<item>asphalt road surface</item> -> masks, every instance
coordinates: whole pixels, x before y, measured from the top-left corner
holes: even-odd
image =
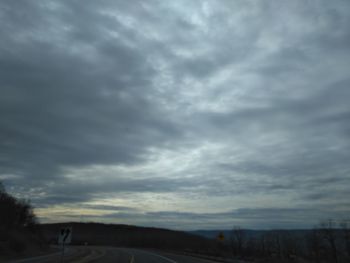
[[[70,247],[66,249],[63,261],[65,263],[213,263],[214,261],[187,256],[168,253],[158,252],[136,249],[123,248],[105,247],[82,246],[80,247]],[[59,252],[48,255],[11,261],[7,261],[10,263],[61,263],[62,253]]]

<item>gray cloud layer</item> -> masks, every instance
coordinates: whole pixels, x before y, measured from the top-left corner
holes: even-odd
[[[106,1],[93,1],[3,1],[0,5],[0,177],[14,194],[31,199],[38,208],[74,205],[97,210],[111,210],[96,219],[110,221],[133,221],[133,213],[140,215],[137,224],[195,228],[200,217],[204,227],[213,228],[230,225],[231,220],[249,227],[303,227],[328,217],[344,218],[349,215],[350,155],[350,79],[349,74],[350,62],[350,4],[346,1],[219,1],[147,1]],[[46,213],[42,220],[54,220]],[[123,207],[129,207],[131,211],[118,211]],[[102,206],[101,201],[109,199],[109,203]],[[247,216],[247,210],[256,216]],[[294,219],[284,220],[292,215]]]

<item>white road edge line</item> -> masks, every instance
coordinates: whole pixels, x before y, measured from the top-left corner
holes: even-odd
[[[162,256],[158,254],[152,253],[147,251],[141,250],[142,252],[152,255],[159,257],[172,263],[177,263],[177,262],[173,260],[166,257]]]
[[[55,253],[39,256],[33,257],[22,259],[15,260],[13,261],[9,261],[9,263],[20,263],[24,262],[29,261],[40,259],[48,258],[56,255],[60,255],[62,253],[60,252],[55,252]]]
[[[119,248],[119,250],[123,250],[122,251],[130,256],[130,260],[129,263],[134,263],[135,262],[134,255],[126,250],[125,248]]]
[[[92,248],[90,251],[90,253],[86,255],[82,258],[72,261],[72,263],[85,263],[90,262],[94,260],[96,260],[104,256],[105,256],[106,252],[104,251],[103,250],[101,254],[100,252],[102,251],[96,248]]]

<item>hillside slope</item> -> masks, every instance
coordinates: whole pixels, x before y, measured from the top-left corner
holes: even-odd
[[[142,247],[168,249],[209,249],[215,246],[217,242],[199,236],[184,232],[157,228],[142,227],[127,225],[104,224],[98,223],[59,223],[55,224],[45,224],[41,225],[43,235],[49,242],[53,244],[57,242],[58,233],[62,227],[71,226],[73,234],[72,237],[72,244],[80,245],[84,244],[95,245],[107,245],[131,247]]]

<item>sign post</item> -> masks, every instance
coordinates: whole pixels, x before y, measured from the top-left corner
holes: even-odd
[[[63,263],[64,258],[65,246],[67,244],[71,243],[72,235],[72,227],[62,227],[59,233],[58,240],[58,244],[62,245],[61,263]]]

